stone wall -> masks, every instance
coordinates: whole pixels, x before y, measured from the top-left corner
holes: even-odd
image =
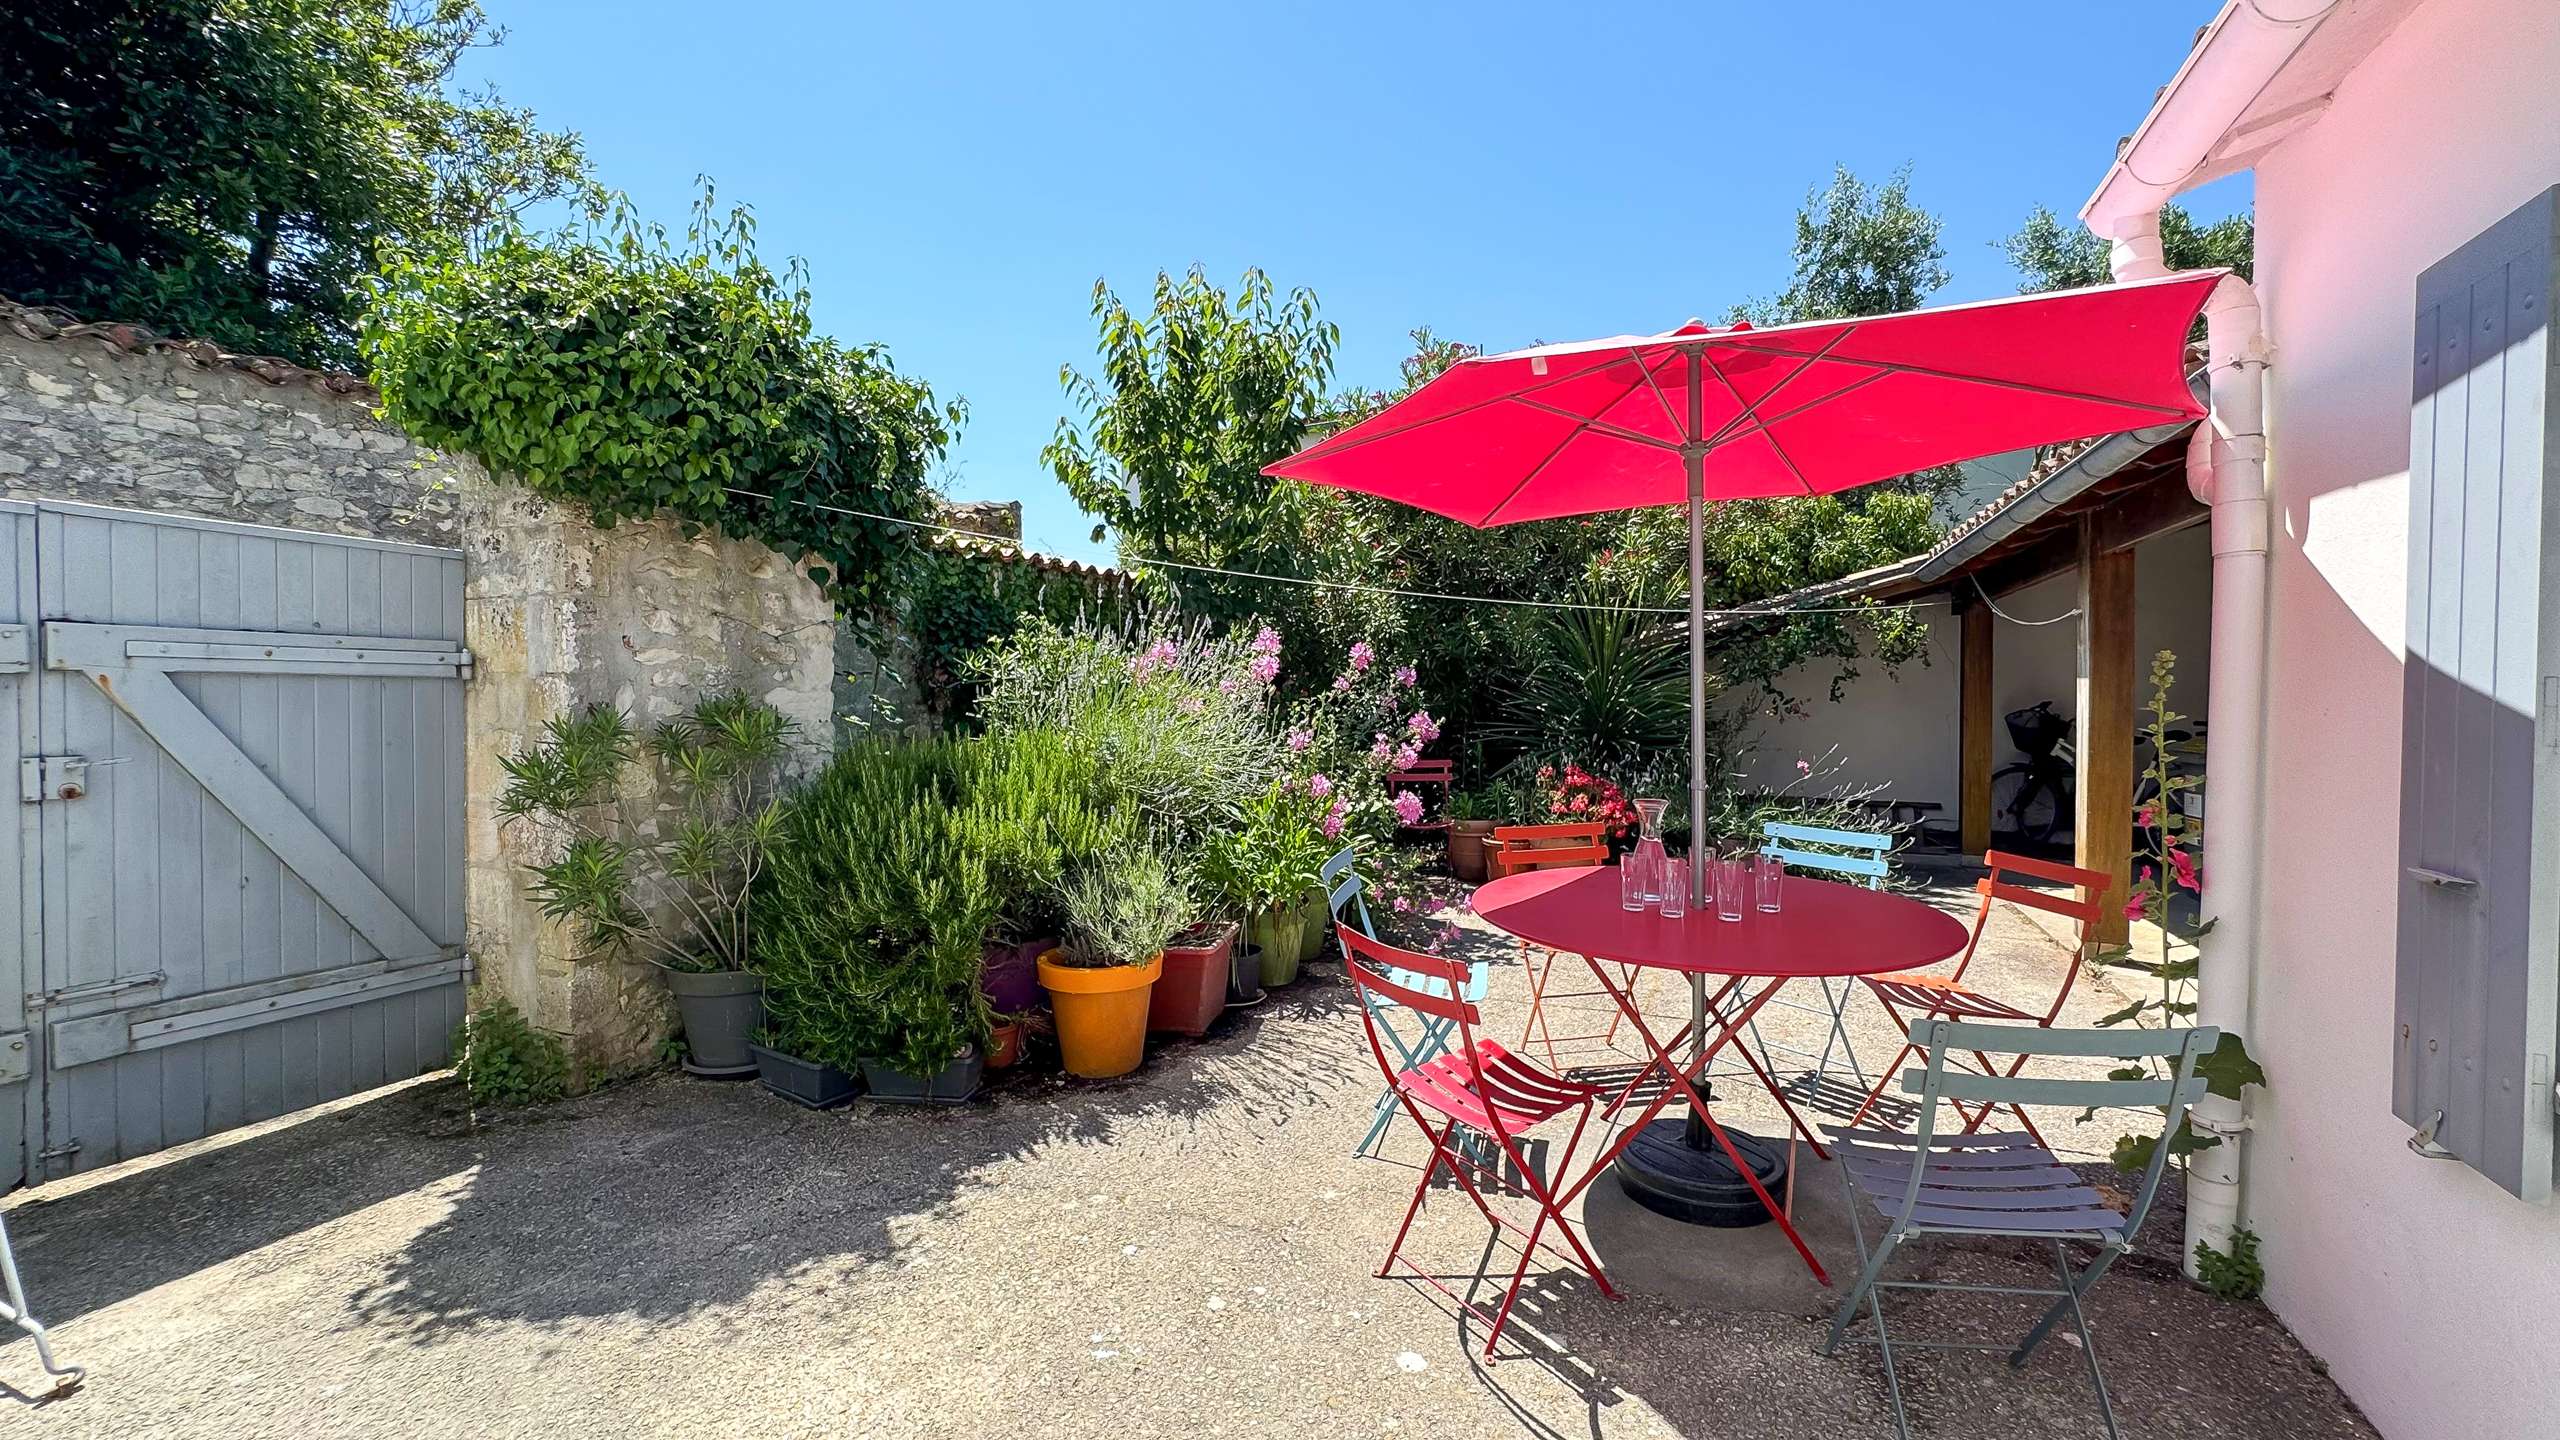
[[[48,314],[0,302],[0,492],[13,497],[71,500],[353,535],[451,546],[461,539],[454,487],[467,464],[438,457],[371,413],[371,392],[353,379],[266,362],[231,363],[208,347],[171,344],[130,326],[70,325]]]
[[[599,531],[572,508],[474,475],[459,487],[466,568],[466,638],[478,671],[466,697],[467,759],[466,839],[468,942],[484,977],[515,999],[536,1025],[567,1038],[591,1073],[613,1073],[651,1062],[668,1027],[667,998],[644,962],[578,960],[572,938],[542,919],[524,890],[524,867],[539,839],[522,827],[501,831],[493,804],[505,782],[498,758],[538,739],[545,722],[596,703],[616,705],[644,730],[720,690],[741,686],[781,710],[799,726],[793,773],[806,773],[833,750],[834,610],[817,585],[763,546],[707,534],[688,541],[671,522],[629,523]],[[647,825],[667,808],[645,780],[629,799],[636,819]]]

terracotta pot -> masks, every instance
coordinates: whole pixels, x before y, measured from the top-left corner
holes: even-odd
[[[1196,944],[1169,944],[1163,953],[1163,973],[1153,991],[1147,1025],[1148,1030],[1200,1036],[1225,1007],[1230,980],[1231,956],[1239,928],[1230,921],[1209,928]]]
[[[1492,821],[1468,820],[1454,822],[1447,841],[1448,860],[1453,876],[1461,881],[1482,882],[1489,874],[1489,862],[1485,844],[1495,827]]]
[[[1022,1027],[1018,1021],[1006,1020],[992,1026],[985,1056],[985,1067],[990,1070],[1008,1069],[1019,1061],[1022,1047]]]
[[[1283,906],[1266,912],[1254,922],[1254,938],[1262,953],[1261,982],[1266,987],[1284,986],[1297,980],[1300,968],[1301,922],[1299,911],[1293,906]]]
[[[1299,910],[1301,929],[1299,960],[1301,964],[1314,960],[1322,954],[1330,934],[1331,911],[1326,893],[1320,888],[1309,891]]]
[[[1039,981],[1049,991],[1064,1068],[1077,1077],[1099,1079],[1125,1075],[1136,1069],[1142,1060],[1151,992],[1165,965],[1161,952],[1142,965],[1079,967],[1064,965],[1060,952],[1053,950],[1037,959]]]

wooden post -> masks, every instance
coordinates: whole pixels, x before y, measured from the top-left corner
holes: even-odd
[[[2104,943],[2123,943],[2129,930],[2121,906],[2127,894],[2132,848],[2134,693],[2135,556],[2131,548],[2102,549],[2085,527],[2079,565],[2079,628],[2077,702],[2077,761],[2074,828],[2078,865],[2116,877],[2092,938]]]
[[[1962,608],[1960,639],[1960,775],[1959,818],[1961,848],[1968,854],[1979,855],[1990,849],[1992,831],[1991,778],[1994,767],[1994,616],[1987,604],[1977,602]]]

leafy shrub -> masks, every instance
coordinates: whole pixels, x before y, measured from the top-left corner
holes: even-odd
[[[671,969],[718,971],[748,968],[754,941],[748,906],[778,827],[772,789],[796,724],[768,704],[735,690],[704,698],[694,709],[658,727],[646,744],[678,798],[678,814],[635,822],[626,788],[638,747],[628,721],[619,710],[602,704],[548,722],[543,742],[500,759],[510,781],[497,806],[502,824],[534,828],[552,858],[533,864],[531,889],[547,917],[575,925],[591,954],[639,950]]]
[[[508,226],[480,244],[394,258],[375,285],[360,339],[388,415],[426,443],[463,452],[540,493],[582,503],[599,526],[666,513],[685,525],[760,542],[798,562],[858,618],[886,612],[913,542],[907,527],[861,514],[921,519],[930,504],[925,478],[962,417],[960,406],[937,406],[927,386],[897,374],[880,348],[847,349],[813,332],[804,277],[796,264],[777,277],[754,253],[752,218],[742,208],[718,219],[706,189],[681,248],[621,208],[582,227],[542,237]]]
[[[457,1075],[475,1106],[523,1106],[546,1103],[562,1098],[569,1089],[572,1067],[559,1039],[532,1026],[515,1006],[501,995],[475,991],[470,1009],[452,1037]]]
[[[1319,828],[1331,802],[1327,795],[1309,793],[1302,785],[1278,784],[1243,807],[1236,824],[1212,835],[1206,848],[1204,872],[1219,897],[1248,919],[1299,903],[1308,890],[1319,884],[1321,868],[1333,849]]]

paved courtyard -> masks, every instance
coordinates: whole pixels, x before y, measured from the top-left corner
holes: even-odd
[[[1891,1435],[1874,1353],[1813,1354],[1835,1299],[1798,1268],[1775,1230],[1695,1231],[1637,1209],[1604,1180],[1578,1206],[1596,1253],[1630,1295],[1612,1303],[1576,1273],[1548,1272],[1486,1366],[1480,1330],[1426,1285],[1372,1278],[1424,1152],[1404,1121],[1382,1161],[1352,1158],[1379,1083],[1340,967],[1329,962],[1260,1009],[1229,1017],[1206,1042],[1161,1048],[1136,1077],[1101,1085],[1025,1077],[961,1112],[802,1111],[753,1087],[660,1076],[535,1112],[476,1119],[440,1078],[9,1200],[7,1211],[37,1307],[88,1384],[51,1404],[0,1396],[0,1431],[23,1436],[718,1436],[722,1437],[1701,1436],[1820,1440]],[[2129,1437],[2356,1437],[2373,1433],[2265,1310],[2206,1297],[2177,1278],[2175,1211],[2154,1216],[2145,1251],[2099,1287],[2093,1319]],[[2053,1342],[2020,1374],[1990,1356],[1917,1355],[1904,1368],[1915,1424],[1925,1436],[2080,1437],[2102,1434],[2076,1350]],[[2063,954],[2021,915],[2003,913],[1976,975],[1995,993],[2050,994]],[[2013,1337],[2030,1302],[1934,1295],[1896,1310],[1902,1333]],[[1410,1253],[1450,1274],[1469,1273],[1483,1251],[1483,1223],[1453,1190],[1431,1201]],[[1922,1252],[1939,1279],[2034,1284],[2049,1276],[2026,1250],[1986,1243]],[[1852,1262],[1836,1176],[1806,1163],[1795,1200],[1810,1241],[1837,1272]],[[1497,960],[1490,1030],[1517,1035],[1526,986],[1508,945],[1479,938]],[[2038,1115],[2063,1147],[2101,1154],[2122,1124]],[[1777,1134],[1775,1107],[1728,1082],[1721,1115]],[[1869,1063],[1890,1050],[1881,1015],[1862,996],[1853,1011]],[[2069,1017],[2085,1021],[2117,1005],[2110,978],[2080,990]],[[32,1346],[0,1344],[0,1382],[32,1384]],[[1657,981],[1646,1008],[1680,1012],[1685,994]],[[1811,1020],[1786,1016],[1780,1038],[1811,1039]]]

